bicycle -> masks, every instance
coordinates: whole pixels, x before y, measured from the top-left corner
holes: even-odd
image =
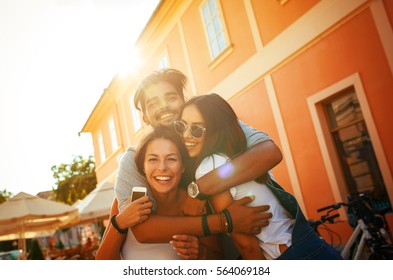
[[[327,225],[327,223],[330,224],[334,224],[342,221],[337,220],[337,219],[340,215],[337,213],[329,214],[335,209],[328,209],[330,210],[319,218],[321,219],[317,220],[309,219],[308,222],[309,224],[317,235],[322,239],[324,239],[319,231],[322,230],[326,231],[329,237],[329,240],[324,240],[332,246],[336,248],[336,249],[341,246],[342,241],[340,236]],[[335,238],[335,236],[338,240],[338,243],[334,244]],[[318,213],[319,212],[323,211],[322,207],[321,209],[318,209]]]
[[[317,209],[317,212],[327,211],[326,215],[322,215],[320,220],[308,220],[316,233],[319,234],[318,228],[326,223],[338,223],[336,219],[340,215],[337,213],[330,214],[342,207],[347,207],[348,217],[348,222],[355,229],[341,252],[342,257],[345,259],[393,259],[393,248],[391,232],[386,221],[385,214],[392,209],[388,207],[377,210],[372,205],[371,192],[362,192],[364,193],[354,194],[348,198],[348,203],[341,202]]]

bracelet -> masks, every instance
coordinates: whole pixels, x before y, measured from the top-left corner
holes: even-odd
[[[224,233],[228,233],[228,222],[226,217],[224,213],[223,212],[219,212],[218,216],[219,216],[221,228],[221,232]]]
[[[227,220],[228,224],[228,233],[231,233],[233,230],[233,225],[230,213],[229,212],[227,209],[225,209],[221,212],[223,212]]]
[[[210,236],[211,234],[207,221],[207,214],[203,214],[202,217],[202,224],[203,232],[204,236]]]
[[[113,215],[111,218],[111,222],[114,228],[121,234],[127,234],[128,230],[128,228],[124,229],[121,229],[118,225],[116,221],[116,216],[118,215]]]

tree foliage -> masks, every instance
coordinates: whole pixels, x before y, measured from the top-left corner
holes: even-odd
[[[96,187],[97,181],[96,177],[94,160],[93,156],[90,156],[86,159],[81,156],[76,156],[71,164],[61,164],[57,166],[56,165],[51,167],[52,172],[56,182],[55,186],[53,190],[56,200],[71,205],[79,199],[82,199]]]
[[[11,197],[13,196],[13,194],[5,189],[2,192],[0,189],[0,204],[6,201]]]

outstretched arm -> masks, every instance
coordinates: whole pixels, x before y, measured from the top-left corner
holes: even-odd
[[[196,182],[201,192],[208,195],[214,195],[230,189],[230,188],[255,179],[266,173],[282,161],[282,155],[280,150],[273,141],[263,141],[265,142],[259,143],[233,159],[229,162],[210,172],[200,178]]]
[[[118,202],[116,198],[112,205],[110,213],[110,217],[116,215],[116,222],[121,229],[126,229],[135,225],[135,224],[142,223],[146,220],[151,212],[152,203],[150,202],[148,197],[145,196],[132,202],[129,200],[125,201],[124,207],[119,214],[118,207]],[[96,254],[96,260],[109,260],[120,259],[120,253],[127,234],[121,234],[113,227],[112,223],[109,223],[105,231],[99,247]]]
[[[239,121],[247,140],[248,150],[234,158],[229,162],[212,171],[197,179],[196,182],[201,193],[211,196],[229,190],[230,188],[255,179],[267,174],[266,173],[282,161],[282,155],[280,150],[277,146],[267,134],[256,130]],[[189,215],[197,215],[202,212],[205,205],[205,201],[200,201],[187,196],[184,202],[182,208],[184,214]]]
[[[178,217],[170,216],[150,215],[149,219],[144,222],[133,227],[132,230],[136,239],[142,243],[162,243],[171,241],[174,235],[186,235],[203,236],[202,221],[201,217]],[[235,201],[227,208],[231,216],[233,224],[233,232],[239,232],[249,234],[257,234],[261,232],[261,227],[268,226],[268,219],[270,219],[272,215],[271,213],[265,213],[270,207],[265,205],[254,207],[250,207],[244,206],[252,201],[255,197],[245,197]],[[219,216],[217,215],[208,215],[207,220],[209,228],[212,234],[223,233]]]
[[[111,209],[111,216],[118,214],[116,221],[121,229],[134,226],[133,233],[138,241],[144,243],[162,243],[171,241],[173,236],[179,234],[183,234],[199,236],[203,236],[203,231],[201,223],[201,217],[182,217],[151,215],[148,220],[144,210],[140,211],[140,219],[137,220],[126,218],[133,215],[132,211],[138,212],[133,207],[134,204],[126,204],[126,208],[119,215],[117,208],[117,200],[115,199]],[[271,217],[271,213],[263,213],[269,209],[269,206],[248,207],[244,206],[252,201],[254,197],[246,197],[235,202],[227,208],[231,215],[233,223],[234,232],[241,232],[251,234],[255,234],[260,233],[262,227],[266,226]],[[105,231],[102,241],[96,255],[96,260],[103,260],[120,259],[120,254],[126,235],[120,234],[110,223]],[[222,232],[219,219],[216,215],[209,215],[208,219],[208,223],[210,230],[213,234]],[[140,202],[146,200],[147,196],[135,201]],[[144,205],[149,206],[149,202]]]

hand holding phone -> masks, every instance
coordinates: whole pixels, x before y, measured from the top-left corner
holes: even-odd
[[[142,197],[146,195],[147,191],[147,188],[145,187],[133,187],[131,197],[131,201],[133,201]]]
[[[148,219],[149,215],[151,212],[152,203],[148,197],[139,202],[133,202],[145,196],[147,192],[147,187],[137,187],[133,187],[131,195],[130,195],[122,206],[118,215],[117,216],[116,221],[121,229],[128,228],[132,227],[143,222]]]

